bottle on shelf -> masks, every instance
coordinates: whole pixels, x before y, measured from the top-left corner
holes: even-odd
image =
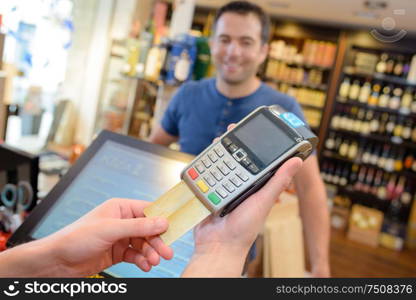
[[[347,77],[346,76],[340,86],[339,93],[340,98],[341,102],[346,102],[346,100],[348,97],[351,84],[350,82],[350,78]]]
[[[363,103],[367,103],[371,93],[371,85],[370,81],[367,80],[361,88],[359,94],[358,98],[359,102]]]
[[[376,66],[376,72],[384,74],[386,70],[387,61],[388,57],[388,54],[384,53],[382,53],[380,57],[380,59]]]
[[[396,63],[393,69],[393,74],[396,76],[401,77],[403,74],[403,63],[404,59],[403,55],[398,55]]]
[[[393,57],[391,56],[387,59],[386,63],[386,67],[385,74],[391,75],[393,73],[395,62]]]
[[[392,136],[393,134],[394,128],[396,124],[396,116],[394,115],[390,115],[388,122],[386,123],[386,127],[385,131],[387,135]]]
[[[369,98],[368,99],[368,105],[374,106],[378,105],[379,98],[380,94],[381,86],[379,83],[377,83],[373,85],[372,92]]]
[[[414,114],[416,114],[416,91],[413,96],[413,98],[412,102],[410,106],[410,112]]]
[[[401,105],[400,110],[406,113],[409,113],[410,111],[413,98],[413,90],[411,87],[407,87],[402,97],[401,101]]]
[[[349,90],[349,96],[348,94],[349,99],[353,100],[357,100],[360,92],[360,81],[357,79],[356,78],[353,82],[353,83]]]
[[[388,107],[388,105],[390,101],[390,95],[392,88],[392,87],[387,85],[383,88],[382,93],[379,98],[378,105],[380,107]]]
[[[395,110],[399,109],[401,104],[401,99],[403,92],[404,91],[400,88],[398,87],[393,90],[393,97],[391,97],[389,103],[388,107]]]

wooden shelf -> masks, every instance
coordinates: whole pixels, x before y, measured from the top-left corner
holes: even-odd
[[[340,133],[344,135],[348,135],[354,137],[358,137],[363,139],[367,139],[380,142],[382,143],[393,144],[398,146],[402,146],[408,148],[416,150],[416,143],[409,142],[405,141],[403,141],[403,139],[395,137],[390,137],[372,134],[365,134],[354,132],[338,129],[329,128],[328,130],[331,131]]]
[[[356,72],[353,67],[346,67],[344,71],[344,74],[351,76],[365,78],[370,78],[373,80],[377,80],[386,82],[394,84],[408,86],[412,87],[416,87],[416,82],[409,81],[405,78],[399,77],[397,76],[387,75],[379,73],[366,73]]]
[[[295,86],[305,87],[318,90],[325,91],[327,90],[327,86],[326,84],[314,85],[316,84],[305,83],[301,82],[301,83],[287,81],[281,80],[275,78],[267,77],[262,78],[266,81],[273,82],[278,84],[282,83]]]
[[[338,96],[337,99],[337,105],[341,105],[356,106],[382,113],[385,112],[390,114],[394,114],[399,115],[406,117],[416,118],[416,113],[412,113],[410,110],[406,110],[402,109],[396,110],[388,108],[371,105],[357,101],[358,100],[345,99],[346,102],[343,102],[344,99],[343,99]]]
[[[269,56],[268,60],[272,60],[284,63],[290,67],[302,67],[308,69],[316,69],[322,71],[329,71],[333,68],[332,67],[322,66],[309,64],[303,63],[290,62],[280,59]]]

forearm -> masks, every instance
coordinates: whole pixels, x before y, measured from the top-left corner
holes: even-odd
[[[195,253],[181,277],[241,277],[247,252],[247,251],[239,249],[217,249],[209,251],[205,251],[202,253]]]
[[[315,184],[299,194],[301,200],[300,211],[303,222],[303,225],[305,233],[305,237],[310,260],[313,268],[318,266],[326,268],[329,268],[329,243],[330,233],[329,216],[325,189],[323,184]]]
[[[45,239],[28,243],[6,250],[0,254],[0,277],[59,277],[62,271],[60,265],[56,263],[55,255],[53,253],[53,249]]]

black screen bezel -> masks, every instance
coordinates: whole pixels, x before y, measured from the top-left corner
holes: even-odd
[[[251,115],[240,124],[239,127],[242,126],[260,114],[264,115],[268,119],[278,128],[280,129],[288,135],[288,137],[292,139],[295,145],[299,143],[299,141],[303,140],[302,136],[298,134],[295,130],[275,115],[267,108],[263,108]],[[260,170],[260,171],[264,170],[267,166],[234,134],[234,129],[224,136],[224,138],[229,138],[232,142],[234,144],[239,148],[243,149],[254,163]],[[226,148],[228,147],[222,141],[223,146]],[[292,146],[286,150],[289,150]],[[277,159],[277,156],[273,161]]]

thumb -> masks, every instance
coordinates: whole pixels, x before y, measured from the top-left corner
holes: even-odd
[[[297,158],[292,158],[283,164],[262,189],[261,189],[255,194],[256,198],[260,199],[259,204],[267,214],[281,193],[287,188],[291,181],[294,175],[299,171],[302,166],[302,159],[295,157]]]
[[[117,219],[106,220],[105,225],[101,228],[100,232],[102,236],[105,240],[109,240],[113,242],[124,238],[143,237],[148,237],[158,235],[166,231],[168,227],[168,222],[165,218],[159,217],[155,217],[149,218],[145,217],[145,218]]]

